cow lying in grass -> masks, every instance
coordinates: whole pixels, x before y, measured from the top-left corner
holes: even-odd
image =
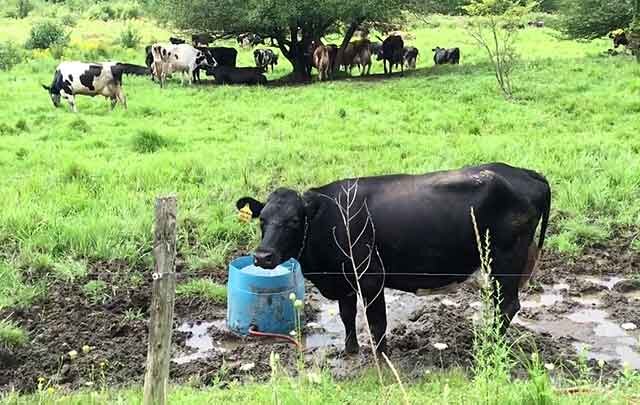
[[[59,106],[62,98],[67,99],[72,111],[77,112],[75,95],[85,95],[92,96],[100,95],[111,100],[111,110],[119,101],[126,110],[126,97],[122,89],[122,74],[149,75],[149,69],[143,66],[117,62],[95,63],[73,62],[62,62],[56,69],[51,86],[41,85],[48,92],[55,107]]]

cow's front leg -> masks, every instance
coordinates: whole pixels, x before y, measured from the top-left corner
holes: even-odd
[[[357,339],[356,326],[357,304],[357,295],[353,292],[352,294],[339,300],[340,315],[345,328],[345,353],[352,354],[359,352],[359,345]]]

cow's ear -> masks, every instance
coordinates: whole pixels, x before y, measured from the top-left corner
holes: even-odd
[[[314,218],[317,214],[320,209],[321,205],[321,199],[323,198],[319,193],[312,191],[307,191],[303,194],[302,198],[304,205],[305,213],[310,220]]]
[[[252,218],[257,218],[260,214],[263,208],[264,208],[264,204],[250,197],[244,197],[239,199],[236,203],[236,207],[239,211],[243,209],[247,204],[251,212]]]

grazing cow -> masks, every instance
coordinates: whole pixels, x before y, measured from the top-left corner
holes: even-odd
[[[459,64],[460,58],[460,52],[459,48],[449,48],[449,49],[437,47],[432,49],[434,53],[434,62],[436,65],[447,64]]]
[[[182,39],[174,37],[170,37],[169,41],[170,41],[171,44],[176,45],[180,44],[184,44],[187,42],[183,39]]]
[[[619,29],[609,33],[609,39],[610,37],[613,41],[614,48],[618,48],[621,45],[625,46],[625,47],[629,45],[629,41],[628,39],[625,31],[621,29]]]
[[[353,67],[358,66],[361,75],[370,74],[371,64],[372,66],[371,49],[371,42],[365,38],[360,40],[352,41],[346,47],[343,52],[337,52],[337,57],[341,66],[342,66],[351,74]]]
[[[547,180],[536,172],[499,163],[494,163],[448,171],[442,171],[421,175],[395,175],[343,180],[309,190],[301,195],[292,190],[281,188],[273,192],[264,204],[250,197],[238,199],[236,208],[250,207],[253,218],[260,218],[262,237],[254,256],[255,265],[270,269],[290,258],[298,259],[305,277],[313,283],[325,297],[339,302],[340,315],[346,330],[345,352],[356,352],[358,348],[355,325],[357,300],[353,263],[358,267],[358,276],[369,322],[378,351],[386,351],[386,335],[385,287],[415,293],[438,289],[465,281],[480,267],[480,259],[470,212],[473,207],[480,234],[491,233],[491,276],[500,286],[499,308],[504,332],[520,307],[518,292],[531,276],[543,245],[550,211],[551,193]],[[533,237],[540,222],[540,235],[537,244]],[[350,240],[343,222],[348,217]]]
[[[193,34],[192,37],[192,44],[194,47],[203,46],[208,46],[209,44],[210,43],[214,41],[214,38],[209,34]]]
[[[543,28],[545,25],[544,21],[540,20],[533,20],[528,22],[528,26],[533,27],[539,28]]]
[[[417,58],[419,55],[419,50],[415,47],[405,47],[403,50],[403,57],[405,68],[406,69],[415,69],[416,67]]]
[[[119,101],[126,110],[126,97],[122,89],[122,74],[149,75],[149,69],[143,66],[117,62],[95,63],[73,62],[63,62],[57,66],[51,86],[41,85],[48,92],[55,107],[59,106],[62,98],[66,99],[73,111],[77,112],[75,95],[85,95],[92,96],[100,95],[111,100],[111,110]]]
[[[260,68],[242,68],[222,66],[218,66],[210,70],[211,73],[215,78],[217,84],[238,84],[259,85],[263,85],[267,84],[267,79],[263,74],[263,70]]]
[[[187,75],[189,83],[192,84],[194,80],[194,74],[198,68],[205,66],[216,66],[217,62],[210,57],[211,64],[203,52],[188,44],[171,45],[163,44],[154,44],[151,48],[153,59],[151,70],[154,75],[159,81],[162,88],[167,76],[173,73],[178,72],[182,73],[182,82],[184,85],[184,76]]]
[[[269,66],[271,66],[272,73],[274,69],[274,66],[278,64],[278,55],[273,50],[269,49],[256,49],[253,54],[256,67],[262,68],[265,71],[267,71]]]
[[[382,45],[378,55],[378,60],[383,59],[384,73],[387,74],[392,74],[394,65],[400,65],[402,73],[404,72],[404,63],[403,56],[404,42],[401,36],[397,35],[391,35],[382,41]],[[387,61],[389,64],[389,69],[387,69]]]

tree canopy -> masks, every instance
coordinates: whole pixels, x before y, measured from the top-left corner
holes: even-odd
[[[195,32],[206,32],[225,37],[231,37],[244,33],[254,33],[273,42],[294,67],[294,72],[299,78],[307,77],[305,54],[311,42],[331,33],[344,32],[344,43],[348,42],[357,28],[364,23],[389,23],[399,19],[404,2],[399,0],[216,0],[158,0],[157,8],[165,19],[174,24],[177,28]]]
[[[564,14],[563,31],[570,37],[591,39],[606,35],[611,31],[616,29],[628,27],[633,18],[634,6],[638,0],[610,0],[606,1],[598,0],[565,0],[562,4],[562,13]]]

